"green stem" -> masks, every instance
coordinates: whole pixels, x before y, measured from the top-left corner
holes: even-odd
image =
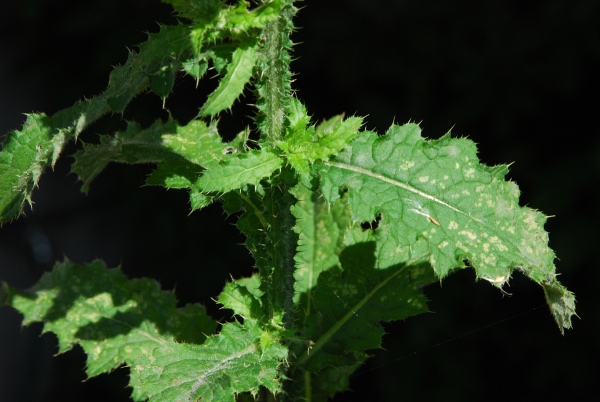
[[[265,55],[267,59],[267,69],[263,72],[266,76],[265,87],[265,97],[266,130],[265,134],[270,141],[283,137],[284,119],[284,115],[282,93],[285,86],[282,71],[282,62],[280,59],[280,52],[282,45],[281,34],[282,36],[282,19],[269,23],[265,30],[265,43],[266,41]]]
[[[282,138],[284,134],[285,113],[291,96],[291,79],[292,75],[289,66],[291,59],[289,52],[292,44],[290,37],[293,28],[292,19],[296,12],[292,0],[288,0],[282,10],[280,18],[267,24],[262,34],[262,56],[259,62],[259,75],[257,85],[258,99],[257,106],[260,111],[258,118],[259,127],[266,139],[270,143]]]
[[[267,144],[272,144],[285,136],[285,113],[291,97],[291,72],[289,67],[291,42],[290,35],[293,29],[292,19],[296,12],[292,0],[287,0],[278,19],[267,24],[263,31],[261,39],[261,56],[258,64],[259,74],[256,85],[258,98],[257,105],[259,110],[258,121],[259,128],[266,139]],[[274,227],[272,228],[274,236],[275,257],[271,281],[272,285],[271,290],[272,309],[283,310],[283,325],[288,329],[292,327],[293,318],[293,274],[295,266],[294,257],[297,239],[292,229],[295,222],[290,210],[295,200],[288,190],[289,186],[285,179],[291,172],[282,172],[279,177],[279,182],[271,187],[273,194],[273,207]]]
[[[279,216],[281,224],[279,231],[282,234],[280,246],[280,250],[281,260],[277,267],[275,267],[275,272],[279,277],[276,283],[282,284],[281,291],[283,311],[283,322],[286,329],[291,329],[293,325],[293,307],[294,285],[294,278],[295,264],[294,257],[296,250],[297,240],[297,236],[293,229],[295,220],[291,212],[291,207],[296,200],[290,193],[286,185],[282,190],[283,207]]]
[[[292,0],[287,0],[278,19],[267,24],[261,38],[261,55],[257,64],[258,76],[255,84],[257,95],[257,106],[258,110],[257,123],[262,138],[267,145],[272,145],[285,136],[285,116],[291,97],[291,82],[292,76],[289,66],[291,58],[289,51],[292,44],[290,37],[293,28],[292,19],[296,12]],[[292,229],[295,223],[290,208],[296,201],[289,191],[290,183],[286,181],[286,177],[290,177],[285,168],[279,176],[279,183],[273,183],[270,189],[273,193],[273,222],[270,228],[274,259],[271,276],[267,281],[270,314],[281,317],[285,329],[293,328],[293,306],[295,262],[294,258],[297,242],[297,236]],[[281,400],[286,399],[285,392],[276,399]]]

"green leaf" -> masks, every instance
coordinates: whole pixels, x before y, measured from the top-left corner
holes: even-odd
[[[129,124],[125,131],[117,133],[113,136],[101,136],[99,144],[86,144],[83,149],[76,152],[74,156],[75,160],[72,169],[83,182],[82,191],[87,192],[91,183],[105,168],[110,162],[129,163],[156,163],[162,161],[166,153],[161,147],[161,136],[165,133],[175,132],[177,126],[174,121],[170,120],[165,123],[158,121],[146,129],[142,129],[140,125],[134,122]]]
[[[423,257],[420,261],[413,261],[390,267],[381,268],[377,266],[375,241],[370,241],[347,245],[340,255],[340,265],[321,273],[310,300],[312,304],[310,314],[306,314],[306,329],[301,333],[301,337],[311,341],[310,346],[295,350],[299,357],[295,364],[295,368],[299,368],[313,374],[313,388],[320,389],[325,395],[311,395],[316,400],[325,400],[327,396],[347,387],[348,377],[340,376],[338,370],[345,368],[349,374],[368,357],[365,351],[381,347],[381,339],[384,334],[380,321],[400,320],[427,311],[426,298],[420,290],[422,286],[435,280],[434,273]],[[320,380],[323,375],[327,378],[337,377],[339,383],[324,383]],[[303,381],[298,371],[296,381]]]
[[[175,70],[168,68],[166,68],[154,74],[149,77],[149,83],[150,89],[154,92],[159,96],[164,99],[170,94],[173,88],[175,79]]]
[[[331,202],[337,200],[341,188],[349,189],[349,202],[354,221],[370,222],[380,216],[381,220],[377,238],[378,248],[387,250],[400,260],[406,261],[426,251],[429,255],[429,261],[437,274],[443,279],[452,269],[464,267],[466,261],[475,269],[477,276],[500,288],[508,281],[514,269],[518,269],[538,283],[546,282],[555,283],[554,253],[548,246],[548,236],[543,227],[546,217],[539,212],[518,205],[519,190],[516,184],[503,180],[508,170],[506,166],[489,167],[479,163],[474,142],[467,139],[452,139],[448,134],[437,140],[424,141],[416,124],[407,124],[403,126],[392,126],[384,137],[366,131],[332,161],[323,163],[320,169],[324,196]],[[570,318],[557,319],[564,328],[570,328]],[[556,318],[558,313],[556,306],[551,306]]]
[[[250,318],[257,320],[262,318],[263,313],[261,299],[264,293],[260,290],[261,284],[260,278],[257,274],[247,278],[243,278],[227,283],[223,292],[219,295],[218,300],[224,307],[233,310],[235,314],[239,315],[245,319]]]
[[[318,126],[315,133],[316,137],[308,155],[312,158],[324,160],[344,149],[357,135],[362,123],[362,118],[358,117],[353,117],[343,120],[337,116],[333,118],[325,121]]]
[[[233,53],[231,61],[227,67],[227,74],[221,79],[217,88],[208,98],[206,102],[201,109],[200,115],[205,116],[213,116],[223,110],[230,108],[234,102],[242,93],[246,84],[248,83],[252,75],[253,69],[256,62],[256,43],[248,43],[236,49]]]
[[[150,402],[195,401],[234,401],[238,393],[249,392],[256,396],[261,385],[276,394],[280,389],[278,368],[287,357],[287,349],[276,341],[264,348],[260,346],[263,333],[255,321],[246,319],[243,326],[236,322],[224,324],[220,333],[211,337],[202,345],[171,343],[155,348],[151,354],[140,355],[132,367],[132,385],[142,390]]]
[[[292,307],[294,262],[292,257],[297,243],[297,236],[292,230],[294,220],[290,210],[291,205],[295,202],[295,198],[283,187],[291,184],[284,184],[289,179],[293,181],[293,173],[283,167],[281,172],[255,186],[246,186],[238,190],[229,192],[223,195],[223,206],[226,213],[231,214],[241,211],[237,225],[238,229],[247,236],[245,245],[254,257],[261,280],[260,291],[264,293],[261,299],[263,311],[262,321],[270,321],[272,325],[277,326],[282,325],[284,317],[284,310],[290,311]]]
[[[286,0],[271,0],[265,2],[251,11],[247,10],[247,1],[239,1],[237,5],[233,7],[226,17],[226,22],[225,26],[233,32],[239,34],[250,31],[251,29],[262,28],[269,22],[276,20],[280,15],[281,11],[286,4]]]
[[[73,170],[83,182],[82,191],[88,191],[91,182],[110,162],[127,163],[160,163],[158,168],[154,171],[147,181],[148,185],[161,185],[168,188],[190,188],[197,179],[202,169],[202,165],[212,163],[222,157],[226,150],[226,144],[223,143],[214,126],[207,126],[204,122],[196,120],[192,121],[185,126],[180,126],[173,120],[164,121],[155,121],[149,128],[143,129],[138,123],[130,123],[125,131],[117,133],[113,136],[101,136],[99,144],[85,145],[83,149],[76,152]]]
[[[48,148],[54,131],[47,124],[48,117],[43,115],[29,115],[21,131],[14,131],[8,134],[4,140],[0,154],[0,221],[5,222],[18,216],[22,211],[25,201],[31,203],[31,193],[36,186],[43,171],[49,163],[50,152]]]
[[[423,285],[435,281],[433,270],[425,263],[427,255],[423,255],[413,261],[399,262],[376,249],[377,230],[363,228],[352,221],[347,194],[330,204],[318,193],[299,185],[292,192],[298,201],[292,210],[297,222],[294,229],[299,235],[298,248],[296,256],[295,289],[296,321],[301,323],[296,342],[292,343],[292,354],[299,357],[292,369],[292,383],[305,398],[316,401],[324,401],[335,393],[348,388],[349,377],[368,356],[367,351],[381,346],[381,339],[384,333],[379,321],[399,320],[427,311],[426,299],[420,290]]]
[[[10,288],[8,303],[24,315],[23,324],[39,321],[44,323],[43,332],[54,332],[59,340],[59,352],[65,352],[78,343],[88,356],[86,372],[89,377],[113,370],[124,363],[130,365],[140,357],[149,354],[156,348],[177,342],[202,343],[208,334],[214,333],[217,324],[205,314],[204,306],[188,305],[183,308],[177,308],[174,293],[161,291],[157,281],[146,279],[128,280],[118,268],[108,270],[103,262],[97,261],[83,266],[65,261],[55,265],[53,271],[44,274],[34,287],[26,291],[20,291]]]
[[[191,43],[189,37],[190,31],[188,27],[179,25],[170,27],[162,27],[160,32],[149,36],[149,40],[141,46],[141,53],[130,53],[127,62],[122,66],[118,66],[111,72],[107,89],[101,94],[91,99],[75,103],[73,106],[60,111],[51,117],[41,114],[37,115],[33,114],[29,115],[21,131],[14,131],[8,134],[4,140],[0,154],[0,222],[5,222],[16,217],[22,212],[25,202],[32,203],[31,194],[45,168],[55,163],[65,145],[72,139],[76,139],[81,132],[103,115],[111,111],[122,113],[133,97],[147,88],[151,81],[158,94],[165,97],[170,86],[171,77],[179,67],[177,59],[189,52]]]
[[[196,58],[191,58],[186,60],[182,64],[182,68],[186,73],[194,78],[198,81],[206,72],[208,68],[208,61]]]
[[[220,160],[227,151],[228,145],[224,143],[218,133],[216,125],[207,125],[202,121],[198,120],[194,120],[189,122],[186,126],[177,126],[175,130],[170,133],[166,133],[161,136],[161,142],[163,147],[176,154],[197,165],[204,166]]]
[[[80,102],[49,117],[44,114],[32,114],[28,115],[21,131],[13,131],[5,136],[0,153],[0,223],[16,218],[22,211],[25,201],[32,205],[31,194],[45,168],[54,165],[66,144],[72,139],[77,137],[86,127],[110,109],[104,100],[97,99]]]
[[[233,154],[224,156],[221,163],[217,164],[207,165],[207,169],[196,183],[197,188],[206,192],[219,192],[223,193],[240,188],[248,184],[255,185],[262,179],[270,176],[273,172],[281,167],[282,163],[280,156],[276,153],[266,149],[261,150],[252,150],[245,153]]]
[[[158,33],[149,35],[148,40],[141,45],[139,53],[131,52],[125,64],[114,69],[109,76],[109,85],[105,92],[100,95],[100,99],[106,100],[112,112],[123,113],[126,107],[133,98],[151,85],[158,95],[165,98],[172,87],[172,80],[180,65],[178,61],[181,58],[187,59],[186,54],[190,53],[191,48],[190,29],[182,24],[174,26],[162,26]]]
[[[312,305],[312,290],[317,284],[318,277],[322,272],[339,265],[338,257],[344,246],[345,232],[351,225],[351,218],[346,199],[339,200],[329,205],[319,191],[312,191],[302,185],[298,185],[291,191],[298,201],[292,208],[292,213],[296,219],[294,230],[299,236],[297,250],[294,258],[296,263],[296,270],[294,274],[295,302],[298,303],[302,294],[308,299],[302,303],[305,305],[306,316],[310,316]]]
[[[343,116],[336,116],[323,122],[316,128],[309,126],[310,120],[305,108],[296,98],[292,98],[288,110],[286,134],[283,141],[278,141],[277,145],[285,154],[291,166],[302,175],[309,174],[309,166],[317,160],[325,160],[336,154],[345,147],[355,138],[362,123],[362,118],[353,117],[343,121]]]
[[[571,321],[572,316],[577,316],[575,309],[575,297],[573,293],[569,291],[561,284],[557,281],[546,281],[542,282],[545,296],[547,303],[553,313],[556,322],[560,330],[564,335],[564,329],[568,329],[572,328]]]
[[[194,24],[201,27],[207,31],[217,31],[218,34],[213,33],[210,35],[212,39],[234,35],[239,35],[247,32],[252,29],[263,28],[265,24],[276,19],[279,15],[280,11],[285,4],[284,0],[271,0],[248,12],[248,5],[246,1],[240,1],[234,6],[224,6],[220,0],[161,0],[164,2],[172,5],[179,16],[193,20]]]
[[[206,22],[215,19],[221,9],[221,0],[204,0],[200,1],[196,0],[162,0],[163,3],[171,4],[179,16],[196,20],[196,22]]]
[[[193,187],[190,191],[190,203],[191,211],[199,210],[211,204],[213,200],[213,198],[203,194]]]

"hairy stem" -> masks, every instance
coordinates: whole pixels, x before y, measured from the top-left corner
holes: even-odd
[[[268,147],[285,136],[285,116],[291,97],[291,82],[292,76],[289,66],[291,58],[289,52],[292,45],[290,35],[293,29],[292,19],[296,12],[292,0],[287,0],[287,4],[283,7],[280,17],[275,21],[268,23],[263,32],[260,46],[261,50],[258,62],[258,76],[255,85],[256,89],[258,114],[256,119],[261,138]],[[291,185],[287,179],[294,176],[285,170],[274,180],[270,189],[273,199],[271,212],[273,219],[269,235],[273,249],[272,271],[267,279],[263,273],[263,284],[268,283],[266,287],[269,310],[272,318],[276,320],[280,319],[286,329],[293,328],[293,314],[294,276],[295,264],[294,257],[298,237],[292,229],[295,222],[290,209],[296,199],[288,192]],[[283,400],[285,393],[277,396],[277,400]],[[261,400],[266,400],[262,395]]]
[[[283,137],[284,133],[285,114],[291,95],[291,79],[292,75],[289,66],[291,58],[289,52],[292,45],[290,35],[293,29],[292,19],[296,12],[292,0],[288,0],[288,4],[283,7],[280,18],[266,25],[261,38],[262,50],[258,65],[259,75],[256,85],[257,91],[257,105],[259,112],[257,119],[258,125],[267,142],[271,143]]]
[[[293,230],[295,221],[290,209],[295,201],[294,197],[290,194],[286,185],[282,190],[281,198],[282,200],[280,213],[277,220],[280,226],[277,231],[281,234],[280,242],[275,246],[280,249],[278,253],[280,257],[276,264],[274,273],[275,281],[279,287],[279,292],[280,296],[278,301],[283,308],[283,322],[286,329],[292,328],[293,322],[294,273],[295,267],[294,255],[296,250],[297,240],[297,236]]]
[[[283,7],[279,18],[267,24],[261,38],[261,56],[258,63],[259,75],[256,83],[257,93],[257,105],[259,112],[257,117],[258,127],[268,146],[285,135],[285,113],[291,97],[291,73],[289,67],[291,42],[290,35],[293,30],[292,18],[297,13],[292,0],[287,0],[287,4]],[[297,237],[293,232],[294,220],[289,207],[296,201],[289,191],[289,184],[290,172],[283,172],[274,181],[271,188],[273,195],[272,213],[273,217],[272,237],[273,253],[274,257],[269,289],[270,293],[271,312],[277,315],[276,309],[280,310],[282,320],[286,328],[292,327],[294,256]]]

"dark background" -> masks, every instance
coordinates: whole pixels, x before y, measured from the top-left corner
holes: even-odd
[[[432,313],[386,325],[385,351],[378,351],[351,381],[352,390],[336,397],[336,401],[365,400],[381,401],[582,400],[584,395],[598,390],[599,330],[599,271],[595,263],[598,244],[600,152],[599,128],[600,4],[597,0],[499,1],[304,1],[297,19],[294,71],[298,73],[294,86],[316,120],[342,113],[367,116],[367,128],[385,131],[392,122],[420,121],[425,137],[436,138],[451,129],[455,136],[467,136],[479,144],[480,158],[488,165],[513,162],[509,176],[523,190],[522,203],[554,216],[547,224],[562,283],[577,294],[579,319],[574,319],[574,329],[561,336],[544,304],[542,289],[519,274],[512,279],[507,297],[466,269],[426,289]],[[175,288],[180,302],[205,302],[216,319],[223,313],[211,301],[229,277],[249,274],[253,264],[232,223],[217,206],[188,215],[186,192],[141,186],[149,169],[143,166],[112,166],[96,180],[87,196],[80,193],[76,177],[69,173],[70,147],[53,172],[47,171],[34,195],[34,212],[0,229],[0,278],[14,286],[29,287],[63,255],[79,263],[102,257],[111,267],[120,264],[130,277],[150,276],[159,280],[165,289]],[[156,0],[91,0],[84,2],[30,0],[4,6],[0,18],[0,135],[21,126],[26,112],[54,113],[84,96],[92,96],[104,90],[111,67],[124,62],[129,49],[144,40],[146,31],[157,32],[157,22],[173,22],[169,7]],[[0,401],[128,401],[127,369],[84,381],[85,357],[79,348],[56,357],[56,338],[50,334],[40,336],[40,325],[20,328],[20,315],[7,308],[0,309]],[[182,79],[168,105],[183,115],[200,103],[191,83]],[[136,100],[127,113],[143,120],[145,110],[160,111],[161,100],[151,95]],[[114,129],[109,118],[82,139],[93,140],[104,126]]]

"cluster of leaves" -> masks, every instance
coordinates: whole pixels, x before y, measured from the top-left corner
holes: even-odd
[[[289,66],[294,6],[290,0],[270,0],[251,8],[244,1],[228,6],[217,0],[163,0],[172,5],[184,23],[162,27],[111,73],[106,91],[51,116],[30,114],[22,130],[7,134],[0,155],[0,217],[3,223],[19,216],[45,168],[54,165],[64,146],[105,113],[122,114],[134,96],[149,90],[164,99],[170,95],[177,74],[187,74],[199,81],[212,68],[221,76],[218,85],[199,110],[197,117],[183,125],[171,118],[144,127],[131,121],[124,131],[107,134],[76,152],[73,167],[85,190],[110,162],[156,164],[146,184],[189,190],[192,211],[219,200],[228,214],[238,214],[238,227],[247,237],[246,245],[256,260],[256,274],[227,283],[217,301],[237,315],[234,322],[216,323],[198,304],[176,309],[175,297],[150,280],[127,280],[118,268],[109,269],[100,261],[84,265],[61,261],[30,290],[18,290],[4,283],[0,291],[0,303],[11,305],[24,315],[24,324],[42,320],[45,329],[58,335],[60,353],[79,343],[88,355],[87,376],[94,376],[127,364],[131,372],[132,398],[137,401],[234,400],[240,393],[260,394],[261,387],[272,394],[317,401],[347,389],[349,377],[368,356],[367,351],[381,346],[382,321],[399,320],[428,310],[421,288],[461,268],[472,267],[478,276],[501,289],[516,268],[541,286],[560,330],[571,327],[575,297],[556,280],[553,252],[549,249],[544,214],[518,205],[519,187],[505,179],[507,166],[489,167],[479,163],[473,141],[445,136],[435,141],[422,138],[418,124],[394,125],[383,135],[361,130],[362,118],[337,116],[314,126],[303,104],[292,95]],[[251,83],[257,98],[256,130],[261,139],[249,145],[247,130],[225,143],[218,131],[216,116],[229,109]]]

